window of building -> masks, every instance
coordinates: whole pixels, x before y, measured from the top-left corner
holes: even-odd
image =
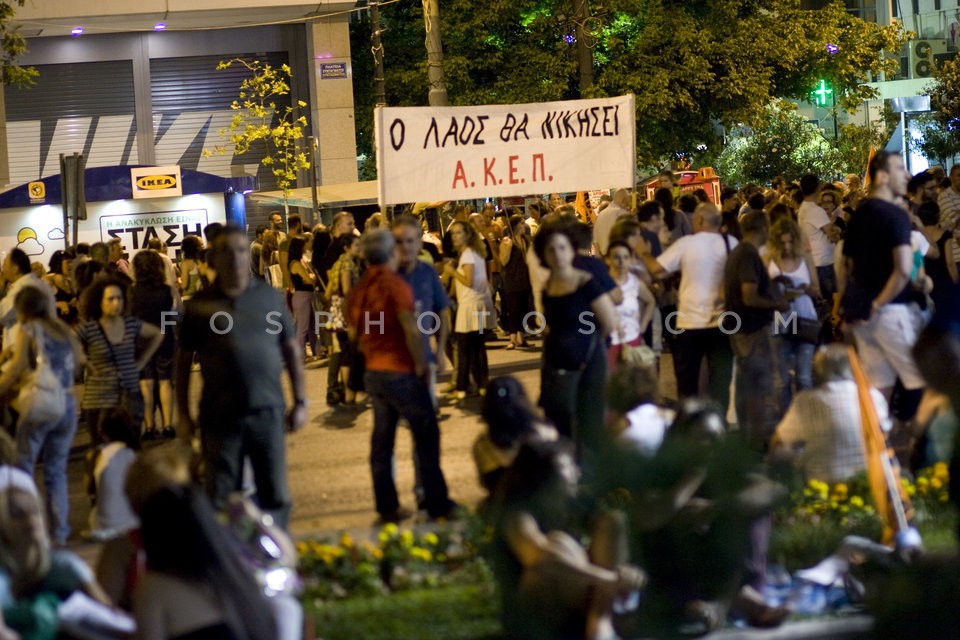
[[[846,7],[848,12],[862,19],[869,21],[876,22],[877,18],[877,0],[846,0]]]

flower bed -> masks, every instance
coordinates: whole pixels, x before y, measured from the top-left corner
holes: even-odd
[[[875,508],[869,485],[864,474],[860,474],[844,482],[830,484],[813,479],[791,493],[790,503],[776,512],[770,547],[770,558],[791,571],[815,564],[832,553],[846,535],[859,535],[878,541],[882,533],[882,524]],[[901,479],[906,493],[913,503],[913,521],[925,538],[932,538],[938,547],[952,543],[952,527],[955,517],[948,503],[949,474],[945,463],[939,463],[920,471],[914,481],[905,477]]]
[[[444,527],[430,533],[399,529],[394,523],[381,528],[376,541],[357,542],[346,532],[336,540],[308,540],[299,542],[297,546],[300,557],[300,569],[305,585],[303,599],[308,602],[335,600],[355,596],[374,596],[392,592],[454,584],[475,584],[489,582],[488,569],[478,556],[476,546],[471,540],[469,524],[464,531]]]

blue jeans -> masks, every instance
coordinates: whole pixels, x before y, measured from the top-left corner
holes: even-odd
[[[271,515],[280,527],[287,529],[291,505],[291,500],[287,484],[285,454],[286,413],[284,407],[266,407],[252,410],[244,416],[216,416],[201,414],[199,420],[203,461],[205,466],[205,487],[216,509],[224,509],[229,493],[242,490],[244,462],[248,458],[253,472],[257,504],[265,512]]]
[[[70,535],[69,514],[69,498],[67,476],[67,468],[71,445],[78,425],[76,401],[72,393],[66,395],[66,409],[63,417],[58,422],[35,426],[19,425],[16,432],[15,440],[17,455],[17,466],[33,477],[37,460],[43,461],[43,479],[45,488],[47,519],[52,533],[53,543],[64,544]]]
[[[411,374],[367,370],[364,380],[367,392],[371,398],[374,412],[374,426],[371,438],[370,464],[377,512],[382,515],[393,514],[400,506],[393,475],[393,456],[397,425],[401,416],[409,423],[423,487],[424,505],[432,518],[447,515],[453,506],[440,465],[440,433],[435,413],[426,382]]]
[[[811,343],[785,337],[778,337],[779,351],[780,379],[782,387],[780,395],[780,404],[781,414],[785,414],[790,405],[793,395],[791,380],[795,386],[796,392],[812,388],[812,367],[814,354],[816,346]],[[794,374],[791,378],[791,369]]]

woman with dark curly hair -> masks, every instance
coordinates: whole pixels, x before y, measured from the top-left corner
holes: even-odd
[[[81,406],[86,415],[86,422],[95,441],[101,441],[100,424],[107,410],[122,407],[129,412],[138,431],[143,418],[143,401],[139,384],[139,375],[163,341],[163,336],[157,327],[127,313],[127,283],[116,279],[103,278],[94,281],[84,293],[81,308],[83,319],[75,329],[87,356],[87,372]],[[146,346],[137,354],[137,338],[146,342]]]
[[[526,442],[556,440],[558,436],[556,429],[536,411],[519,380],[511,376],[502,376],[491,380],[486,391],[481,416],[487,427],[487,431],[479,436],[472,447],[481,485],[490,493],[494,491],[505,469],[512,464],[521,445]]]
[[[44,280],[53,287],[56,304],[56,311],[59,318],[71,326],[76,323],[78,316],[78,293],[71,275],[70,267],[75,255],[71,252],[57,249],[51,257],[48,264],[49,272]]]
[[[133,264],[136,281],[131,290],[131,314],[161,330],[162,338],[161,346],[140,373],[140,390],[144,399],[144,439],[175,436],[173,426],[172,366],[175,332],[170,326],[170,318],[175,318],[176,307],[171,290],[166,281],[166,269],[162,258],[156,251],[141,251],[134,257]],[[155,424],[155,387],[159,389],[162,433]]]

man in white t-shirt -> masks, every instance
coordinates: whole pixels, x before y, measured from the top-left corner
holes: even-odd
[[[630,208],[630,192],[625,189],[617,189],[614,194],[612,202],[600,212],[593,226],[593,245],[598,255],[602,257],[606,255],[609,245],[610,233],[617,220],[631,215]]]
[[[728,336],[719,329],[719,320],[725,309],[723,282],[725,264],[729,253],[737,244],[736,238],[720,234],[721,214],[713,203],[700,203],[694,213],[694,234],[679,238],[655,260],[648,252],[641,257],[653,278],[662,279],[677,271],[681,273],[677,312],[664,318],[666,329],[675,335],[673,358],[679,398],[699,396],[699,377],[702,362],[705,356],[707,360],[710,396],[724,407],[728,406],[733,357]]]
[[[835,243],[839,240],[840,234],[839,228],[832,222],[828,214],[817,202],[820,185],[820,178],[813,174],[806,174],[800,180],[800,188],[804,199],[798,210],[798,221],[805,246],[809,248],[816,269],[822,295],[828,300],[832,302],[834,294],[837,290],[834,263]]]

